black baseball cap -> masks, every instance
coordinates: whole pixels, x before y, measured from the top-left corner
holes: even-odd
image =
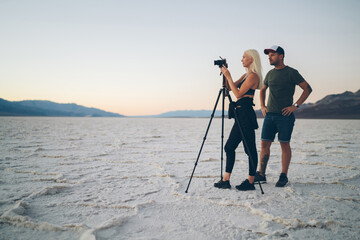
[[[284,50],[282,47],[275,45],[271,47],[264,50],[264,52],[267,56],[269,53],[270,52],[277,52],[279,54],[285,55]]]

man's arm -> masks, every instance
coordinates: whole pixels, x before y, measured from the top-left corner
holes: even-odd
[[[267,107],[265,105],[266,91],[268,87],[268,86],[264,84],[261,90],[260,91],[260,100],[261,110],[264,117],[266,116],[267,111]]]
[[[299,85],[303,90],[302,94],[296,102],[297,105],[299,106],[304,103],[309,96],[311,94],[312,90],[311,86],[304,80],[303,82],[299,83]],[[282,109],[282,115],[287,116],[288,116],[298,108],[293,105]]]
[[[312,90],[311,86],[305,81],[304,81],[299,84],[299,85],[303,90],[303,92],[300,97],[296,102],[299,106],[304,103],[309,96],[311,94]]]

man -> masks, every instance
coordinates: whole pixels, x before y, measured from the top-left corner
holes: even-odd
[[[308,97],[312,91],[310,86],[298,72],[298,71],[284,64],[284,49],[279,46],[272,46],[272,47],[264,50],[264,53],[269,56],[269,64],[274,66],[274,68],[268,72],[265,78],[263,87],[260,91],[260,99],[261,109],[264,119],[261,137],[261,146],[259,171],[255,174],[255,181],[266,182],[266,168],[270,155],[270,147],[275,138],[275,135],[278,134],[278,139],[280,143],[282,151],[282,170],[278,182],[276,183],[276,187],[284,187],[288,181],[287,175],[291,157],[291,153],[290,140],[294,125],[295,119],[294,113]],[[293,104],[293,97],[296,85],[299,85],[303,90],[303,91],[299,99]],[[269,97],[267,105],[265,107],[265,100],[267,88],[269,88]]]

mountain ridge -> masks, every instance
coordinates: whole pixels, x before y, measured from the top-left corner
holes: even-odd
[[[0,116],[46,116],[83,117],[124,117],[124,115],[119,114],[105,111],[100,109],[86,107],[72,103],[57,103],[45,100],[36,100],[14,101],[8,101],[4,99],[0,98]]]
[[[299,108],[295,113],[296,117],[301,118],[306,118],[329,119],[360,119],[360,89],[356,92],[346,91],[340,94],[333,94],[325,96],[325,97],[313,104],[309,104],[304,108]]]
[[[323,119],[360,119],[360,89],[356,92],[346,91],[340,94],[332,94],[328,95],[314,103],[306,103],[300,106],[300,107],[295,113],[296,118]],[[209,110],[201,110],[201,115],[196,112],[200,111],[192,110],[181,110],[179,111],[174,111],[166,112],[161,114],[150,116],[153,117],[195,117],[210,117],[213,111]],[[263,118],[261,110],[255,110],[256,114],[258,118]],[[217,110],[214,117],[221,117],[221,110]],[[227,111],[225,111],[225,115],[227,115]]]
[[[57,103],[45,100],[8,101],[4,99],[0,98],[0,116],[55,116],[88,117],[133,117],[164,118],[203,118],[210,117],[212,113],[212,110],[181,110],[165,112],[157,115],[133,116],[127,116],[116,113],[109,112],[99,109],[86,107],[72,103]],[[301,105],[299,109],[295,111],[295,116],[298,118],[321,119],[360,119],[360,89],[356,92],[346,91],[340,94],[332,94],[328,95],[314,103],[306,103]],[[258,118],[263,118],[262,114],[260,110],[255,110],[256,114]],[[216,110],[214,116],[215,117],[221,117],[221,110]],[[224,114],[227,115],[227,111],[225,110]]]

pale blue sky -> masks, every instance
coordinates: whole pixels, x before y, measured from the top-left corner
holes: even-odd
[[[14,1],[0,0],[0,97],[11,101],[32,99],[49,100],[61,103],[75,103],[127,115],[159,114],[166,111],[192,109],[212,109],[221,85],[219,70],[212,62],[220,56],[227,58],[233,78],[237,79],[245,72],[241,63],[242,53],[249,48],[257,49],[261,55],[264,75],[272,68],[263,52],[264,48],[279,44],[286,50],[285,63],[297,69],[315,90],[307,102],[314,102],[329,94],[340,93],[347,90],[356,91],[360,88],[359,80],[360,52],[360,1],[350,0],[259,1],[157,1],[138,1],[48,0]],[[255,108],[259,108],[257,90]]]

